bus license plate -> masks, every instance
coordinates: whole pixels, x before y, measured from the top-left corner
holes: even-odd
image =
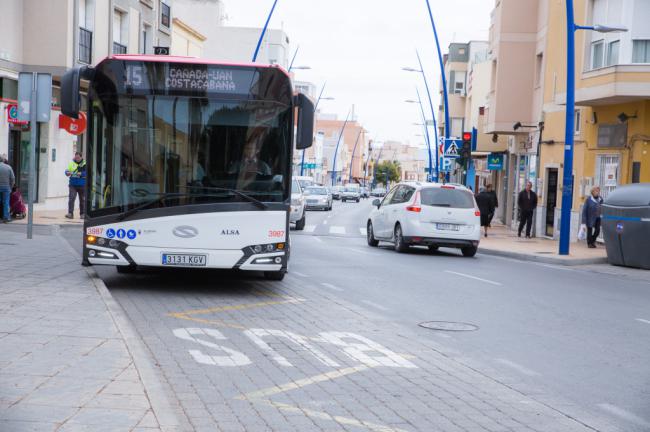
[[[162,265],[169,266],[192,266],[190,267],[199,266],[206,266],[207,262],[207,255],[187,254],[170,254],[164,253],[162,256]]]
[[[437,230],[455,231],[459,231],[460,229],[459,225],[451,224],[441,224],[439,222],[436,226]]]

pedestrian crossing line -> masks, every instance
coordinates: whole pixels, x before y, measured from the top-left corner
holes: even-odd
[[[650,324],[650,320],[648,320],[640,318],[635,319],[639,322],[647,324]]]
[[[328,283],[321,283],[321,285],[332,290],[340,292],[344,291],[343,289]]]
[[[316,227],[316,225],[306,225],[303,231],[306,233],[313,233],[315,231]]]
[[[341,226],[330,226],[330,233],[335,234],[345,235],[346,234],[346,230],[345,227]]]

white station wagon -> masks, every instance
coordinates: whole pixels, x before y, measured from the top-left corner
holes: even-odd
[[[459,248],[465,257],[472,257],[476,254],[481,236],[480,215],[473,193],[463,186],[434,183],[399,183],[381,200],[375,199],[373,204],[376,208],[372,210],[367,223],[367,241],[370,246],[375,247],[382,241],[393,243],[396,251],[404,252],[411,246],[417,245],[426,246],[433,251],[441,247]]]

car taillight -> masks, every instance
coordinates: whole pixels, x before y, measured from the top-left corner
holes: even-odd
[[[475,210],[475,216],[480,217],[481,215],[481,214],[480,210]]]
[[[420,192],[416,191],[414,199],[412,203],[408,206],[406,208],[407,211],[419,213],[422,210],[420,204]]]
[[[455,187],[454,186],[446,185],[442,185],[441,188],[444,189],[455,189]]]

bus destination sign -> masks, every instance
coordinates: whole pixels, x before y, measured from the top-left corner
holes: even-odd
[[[240,94],[248,94],[254,81],[254,70],[236,70],[207,65],[196,65],[163,63],[164,67],[160,67],[159,64],[150,65],[140,64],[126,64],[126,86],[136,90],[149,90],[153,88],[170,91]],[[158,85],[151,85],[149,76],[157,77],[153,81]]]

